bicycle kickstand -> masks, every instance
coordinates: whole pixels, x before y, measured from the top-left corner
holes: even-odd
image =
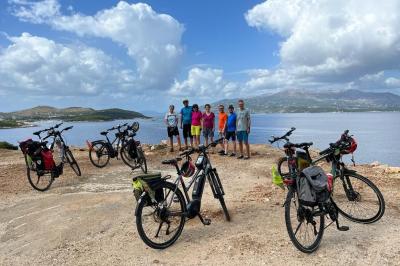
[[[336,222],[337,229],[340,231],[348,231],[349,229],[349,227],[347,226],[340,226],[339,224],[338,217],[335,222]]]
[[[207,226],[205,225],[209,225],[211,224],[211,220],[206,218],[204,219],[200,213],[198,213],[198,216],[200,220],[203,224],[203,225]]]

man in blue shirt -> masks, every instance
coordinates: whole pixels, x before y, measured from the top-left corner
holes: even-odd
[[[192,148],[193,146],[193,137],[191,133],[191,129],[192,111],[192,106],[189,106],[189,102],[186,98],[183,102],[184,107],[182,108],[180,113],[181,115],[181,127],[185,144],[185,149],[188,149],[188,141],[187,139],[189,136],[190,140],[190,144]]]
[[[236,156],[236,124],[237,116],[235,112],[234,113],[234,109],[233,105],[229,105],[228,109],[229,111],[227,121],[225,137],[226,141],[225,142],[225,154],[223,155],[228,155],[228,150],[229,140],[231,139],[233,143],[234,151],[229,155],[232,157]]]

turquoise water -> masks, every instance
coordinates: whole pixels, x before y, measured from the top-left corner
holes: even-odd
[[[400,112],[377,112],[375,113],[347,113],[287,114],[262,114],[252,115],[252,131],[249,139],[251,143],[266,143],[268,138],[272,135],[282,136],[290,127],[298,128],[291,137],[291,142],[313,141],[315,148],[322,149],[328,147],[329,143],[336,141],[345,129],[349,129],[358,141],[358,148],[355,154],[356,162],[365,163],[377,161],[393,165],[400,166]],[[70,145],[84,146],[87,139],[92,140],[102,138],[98,132],[126,121],[113,121],[111,122],[83,122],[65,123],[65,126],[74,125],[73,129],[65,133],[66,139]],[[147,120],[139,120],[140,128],[137,138],[144,143],[157,144],[166,138],[166,129],[161,117]],[[32,137],[32,132],[51,125],[56,122],[41,122],[38,127],[32,128],[4,129],[0,131],[0,140],[4,140],[15,144],[21,140]]]

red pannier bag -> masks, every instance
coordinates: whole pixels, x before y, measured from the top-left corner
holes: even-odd
[[[41,153],[42,158],[44,165],[44,169],[47,170],[51,170],[55,167],[55,163],[54,161],[52,152],[49,150],[42,150]]]

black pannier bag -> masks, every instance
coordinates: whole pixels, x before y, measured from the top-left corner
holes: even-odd
[[[297,180],[297,187],[299,200],[301,204],[308,206],[315,206],[319,203],[323,203],[329,200],[330,194],[328,183],[328,177],[322,168],[318,166],[311,166],[306,168],[301,172],[300,176]]]
[[[33,141],[32,139],[27,139],[29,140],[24,141],[19,144],[21,151],[28,157],[28,163],[30,162],[29,161],[35,163],[36,167],[36,169],[40,170],[44,170],[44,163],[42,159],[43,144],[42,143],[37,141]]]
[[[164,193],[162,188],[160,188],[160,184],[165,181],[163,180],[160,172],[152,172],[154,173],[141,174],[134,176],[132,182],[133,192],[137,201],[145,190],[147,192],[149,196],[147,200],[150,205],[153,199],[154,200],[158,203],[164,200]]]

